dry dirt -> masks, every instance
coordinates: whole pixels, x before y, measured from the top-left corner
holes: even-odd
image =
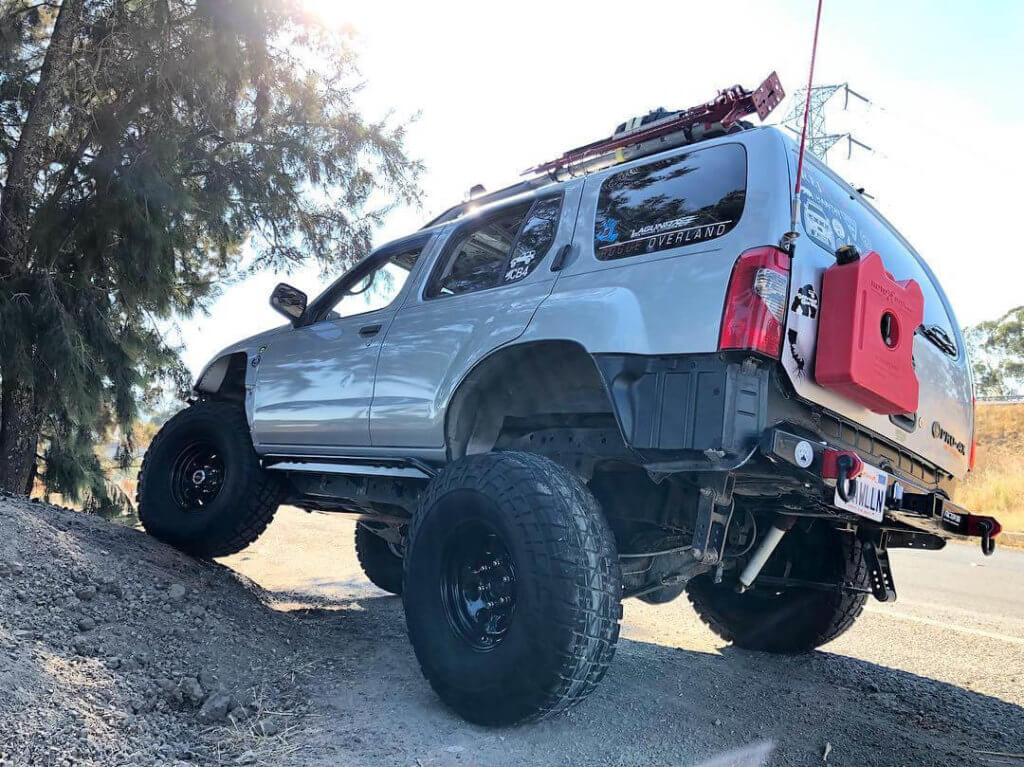
[[[247,551],[216,564],[193,561],[131,529],[39,504],[0,499],[0,764],[76,765],[235,764],[312,765],[686,765],[693,764],[874,765],[1020,764],[1022,760],[985,753],[1024,753],[1024,554],[1007,553],[980,564],[968,550],[906,555],[943,557],[944,579],[911,580],[896,606],[872,604],[853,630],[822,650],[802,657],[777,657],[731,649],[702,626],[683,599],[663,608],[627,601],[622,639],[611,670],[594,697],[562,718],[516,729],[488,730],[466,724],[442,707],[420,675],[405,636],[401,602],[369,585],[354,562],[352,520],[283,508],[265,536]],[[898,570],[918,563],[900,558],[896,560]]]

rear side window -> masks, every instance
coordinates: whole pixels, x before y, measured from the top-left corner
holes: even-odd
[[[480,221],[467,224],[454,238],[443,254],[426,292],[427,298],[477,291],[519,281],[531,273],[547,254],[554,242],[561,206],[561,195],[511,207],[486,217]]]
[[[801,201],[801,221],[804,231],[811,240],[830,253],[847,244],[856,246],[863,255],[872,249],[880,254],[887,270],[898,280],[914,279],[921,287],[925,299],[924,326],[939,326],[952,339],[957,338],[952,320],[948,315],[940,291],[916,255],[877,214],[834,178],[812,165],[805,164],[802,180]]]
[[[531,273],[544,258],[552,245],[556,234],[561,206],[561,197],[538,200],[533,206],[521,230],[513,250],[506,270],[503,277],[505,283],[518,281]]]
[[[712,240],[726,234],[736,226],[743,212],[746,188],[746,152],[740,144],[726,144],[683,154],[619,172],[606,178],[600,189],[595,223],[594,246],[597,258],[604,260],[646,254]]]

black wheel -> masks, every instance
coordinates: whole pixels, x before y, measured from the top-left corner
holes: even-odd
[[[689,599],[704,622],[719,636],[743,648],[778,653],[796,653],[807,652],[836,638],[850,627],[862,611],[867,597],[865,593],[762,586],[755,581],[754,588],[742,594],[735,593],[735,582],[714,583],[709,572],[691,580],[687,588]],[[866,589],[869,584],[861,543],[853,536],[816,522],[809,529],[798,525],[788,532],[763,569],[762,574],[825,583],[842,583]]]
[[[272,519],[281,498],[279,481],[263,470],[253,449],[244,411],[240,405],[218,401],[200,401],[177,414],[166,423],[149,446],[140,470],[137,497],[139,516],[146,531],[155,537],[195,556],[206,557],[222,556],[238,552],[257,539]]]
[[[511,725],[560,712],[587,696],[603,676],[613,656],[621,617],[621,578],[613,536],[594,497],[573,473],[547,459],[526,453],[506,452],[471,456],[455,462],[429,484],[410,526],[405,562],[404,600],[409,636],[425,677],[444,702],[469,721],[486,725]]]
[[[363,523],[356,524],[355,539],[355,546],[358,560],[366,576],[373,584],[390,593],[398,595],[402,594],[403,553],[400,547],[375,533]]]

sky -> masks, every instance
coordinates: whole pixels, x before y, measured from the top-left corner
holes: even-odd
[[[516,181],[521,170],[561,154],[564,150],[610,134],[616,124],[660,106],[679,110],[711,99],[718,89],[738,83],[752,89],[774,69],[789,95],[807,82],[816,0],[694,3],[517,2],[513,5],[473,2],[340,2],[336,0],[305,0],[330,22],[354,26],[365,87],[359,98],[367,118],[420,116],[409,128],[408,152],[425,163],[423,207],[396,209],[378,233],[377,245],[409,233],[463,198],[475,183],[492,190]],[[829,154],[828,165],[856,186],[864,186],[876,205],[925,258],[946,290],[961,326],[993,318],[1024,301],[1024,265],[1017,236],[1024,221],[1022,194],[1024,113],[1024,1],[945,2],[824,0],[814,84],[846,83],[872,101],[868,106],[854,100],[846,111],[837,95],[826,111],[829,132],[850,133],[873,151],[837,145]],[[283,279],[314,295],[338,275],[321,276],[312,268],[292,274],[263,273],[226,288],[208,315],[181,322],[182,355],[194,376],[224,345],[283,323],[266,302],[274,285]],[[766,122],[780,122],[791,104],[789,98]]]

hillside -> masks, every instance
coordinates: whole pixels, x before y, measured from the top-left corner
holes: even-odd
[[[979,403],[976,413],[978,442],[975,471],[956,489],[955,500],[973,511],[998,517],[1005,530],[1024,531],[1024,404],[1002,405]]]
[[[0,698],[0,765],[147,765],[286,764],[299,736],[295,702],[301,695],[295,672],[301,666],[290,643],[295,619],[267,607],[261,589],[221,565],[193,560],[132,529],[84,514],[0,495],[0,674],[5,692]]]

